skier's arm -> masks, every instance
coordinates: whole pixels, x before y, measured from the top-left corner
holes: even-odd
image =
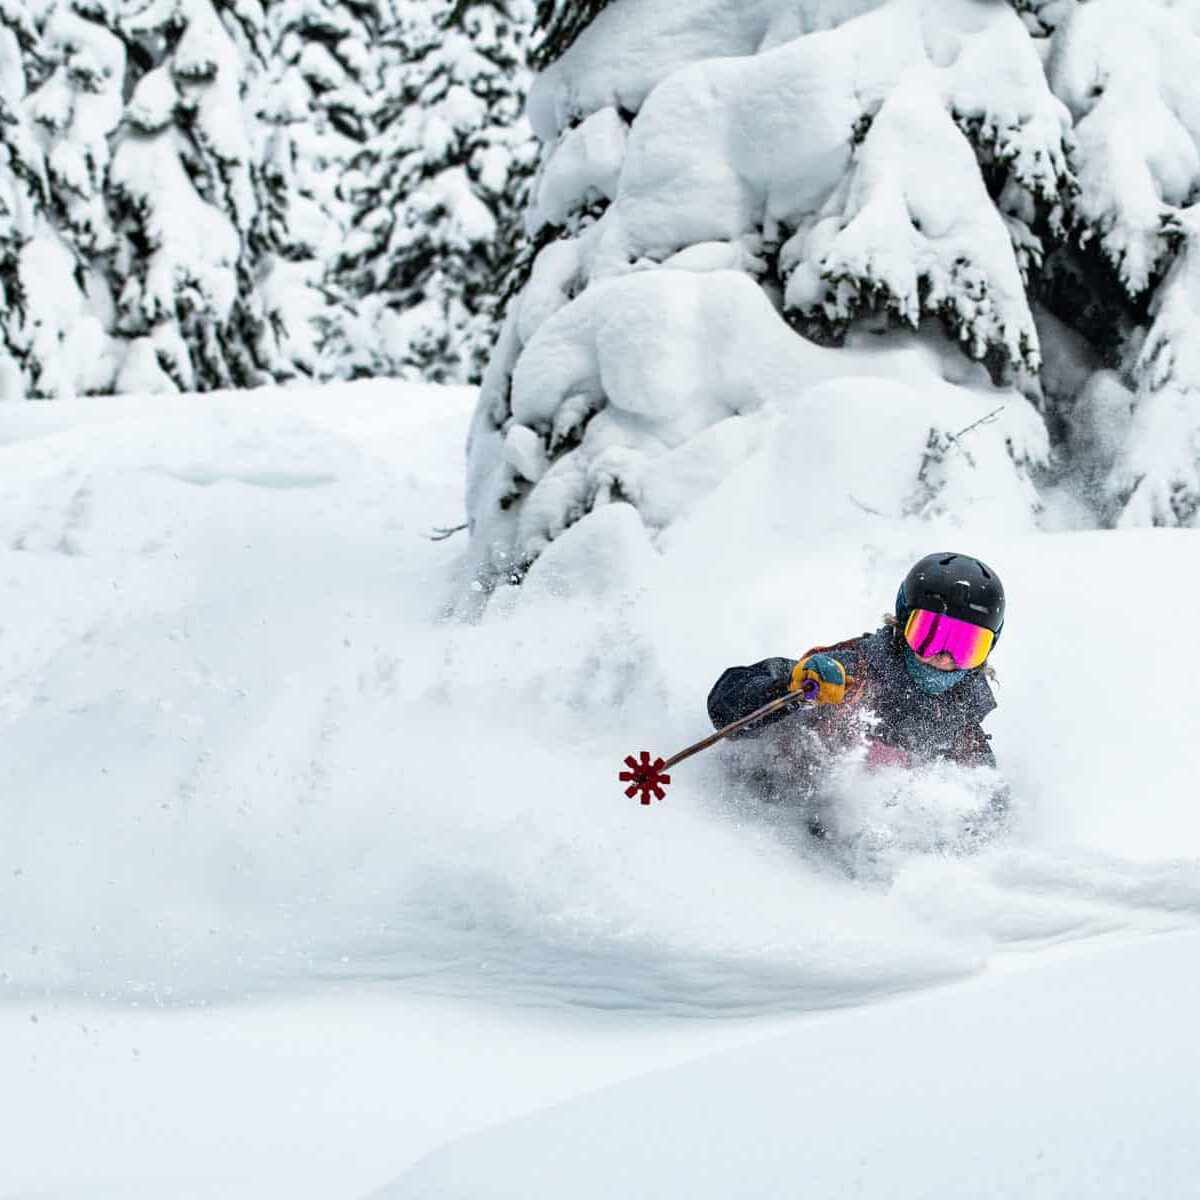
[[[784,658],[772,658],[747,667],[729,668],[717,681],[708,697],[708,711],[715,728],[720,728],[744,717],[758,708],[791,692],[812,688],[816,704],[837,704],[843,701],[850,680],[845,664],[829,655],[818,653],[798,661]],[[752,733],[797,710],[785,708],[755,723],[742,733]]]
[[[709,694],[707,702],[708,713],[715,728],[721,728],[747,715],[762,706],[787,694],[796,660],[779,657],[765,660],[750,666],[728,668],[719,678]],[[742,731],[742,735],[755,731],[787,715],[789,710],[785,709]]]

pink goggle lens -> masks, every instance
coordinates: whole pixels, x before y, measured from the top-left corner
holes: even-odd
[[[926,659],[942,652],[949,653],[959,670],[972,669],[983,664],[990,653],[995,637],[991,630],[948,615],[917,609],[912,611],[905,625],[904,635],[907,643],[918,656]]]

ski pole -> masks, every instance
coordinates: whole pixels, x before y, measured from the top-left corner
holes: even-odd
[[[629,754],[624,761],[629,770],[619,772],[618,781],[629,784],[624,793],[631,798],[641,791],[641,805],[650,805],[652,797],[662,801],[665,797],[665,788],[672,780],[667,772],[672,767],[759,720],[792,704],[815,702],[820,684],[814,679],[807,679],[798,691],[789,693],[760,707],[748,715],[729,724],[664,760],[660,757],[653,759],[648,751],[640,751],[640,760]]]

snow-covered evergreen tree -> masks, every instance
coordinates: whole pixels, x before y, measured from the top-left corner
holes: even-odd
[[[3,244],[6,288],[12,295],[4,317],[5,339],[30,395],[50,396],[93,391],[244,385],[289,373],[289,364],[278,348],[279,314],[272,302],[272,274],[289,226],[290,192],[273,169],[272,130],[255,119],[250,86],[264,75],[268,45],[260,0],[43,0],[24,6],[6,0],[1,10],[5,165]]]
[[[357,217],[336,272],[348,293],[358,299],[357,318],[366,328],[365,335],[343,332],[352,373],[384,372],[445,382],[478,380],[500,322],[502,283],[519,242],[525,181],[533,167],[534,148],[522,116],[526,45],[531,16],[524,0],[436,0],[432,3],[400,4],[390,38],[397,53],[386,70],[376,134],[359,162]]]
[[[15,361],[7,390],[47,397],[112,388],[116,361],[104,317],[112,311],[102,271],[92,269],[112,247],[112,232],[104,202],[104,179],[108,161],[107,138],[119,118],[125,50],[107,26],[108,14],[101,5],[91,17],[57,2],[18,12],[9,5],[5,19],[3,103],[12,185],[3,203],[13,221],[4,233],[6,290],[11,300],[4,317],[7,343]]]
[[[105,5],[79,6],[58,2],[49,9],[37,53],[47,73],[25,105],[44,151],[51,210],[56,223],[82,262],[110,253],[115,240],[106,205],[106,183],[110,158],[109,143],[121,120],[126,62],[125,47]]]
[[[23,331],[28,314],[28,302],[21,276],[21,252],[32,236],[36,215],[46,199],[42,159],[22,113],[27,81],[22,59],[34,42],[37,34],[22,5],[15,0],[0,0],[0,344],[0,398],[14,398],[25,393],[28,346]]]
[[[1039,399],[1040,344],[1027,287],[1048,248],[1066,236],[1066,212],[1072,196],[1069,112],[1052,93],[1030,31],[1012,8],[982,0],[835,0],[728,7],[717,0],[612,0],[533,83],[529,113],[545,149],[528,221],[542,247],[488,369],[471,443],[475,558],[484,577],[522,571],[544,546],[596,507],[616,497],[634,502],[651,531],[665,530],[685,509],[677,502],[697,476],[696,456],[727,456],[743,436],[728,433],[823,377],[866,370],[863,359],[810,344],[841,345],[860,328],[895,328],[932,348],[941,329],[967,361],[940,356],[941,396],[962,408],[925,430],[911,464],[913,510],[940,511],[938,462],[968,425],[978,446],[999,444],[1030,510],[1036,505],[1028,472],[1046,459],[1046,430],[1026,397]],[[557,5],[552,16],[560,30],[594,7]],[[982,425],[974,408],[981,395],[1005,415]],[[663,482],[678,470],[676,501],[663,501]],[[756,279],[760,302],[734,281]],[[753,363],[725,363],[724,355],[741,352]]]
[[[271,305],[283,313],[286,353],[312,374],[325,375],[336,370],[321,354],[322,329],[333,322],[325,284],[326,271],[340,250],[354,211],[347,184],[350,165],[370,137],[380,82],[381,40],[392,19],[390,0],[276,0],[267,10],[271,68],[262,76],[255,106],[259,117],[273,130],[267,173],[272,192],[286,199],[287,212],[281,223],[278,261],[267,285]]]
[[[279,215],[268,201],[262,167],[264,151],[242,106],[247,77],[265,48],[265,17],[257,0],[215,4],[212,0],[152,0],[126,17],[123,27],[136,53],[123,129],[116,143],[109,180],[121,235],[113,270],[120,283],[118,328],[128,336],[150,338],[167,373],[178,387],[202,389],[256,384],[285,370],[274,329],[257,284],[271,267]]]
[[[935,353],[948,404],[989,395],[1003,415],[982,423],[946,417],[913,467],[915,510],[939,511],[946,456],[967,453],[956,432],[970,428],[974,456],[999,437],[1034,509],[1033,481],[1056,460],[1055,476],[1080,484],[1104,521],[1196,524],[1200,516],[1200,362],[1186,337],[1200,311],[1195,195],[1200,194],[1200,123],[1190,84],[1200,63],[1200,19],[1191,6],[1159,0],[1138,8],[1115,0],[813,0],[734,6],[715,0],[548,0],[540,8],[547,43],[528,109],[544,151],[527,218],[536,253],[488,368],[470,443],[473,560],[484,581],[521,574],[549,543],[613,497],[632,501],[655,537],[682,514],[696,478],[717,479],[754,440],[724,432],[803,393],[819,375],[872,370],[905,344]],[[771,366],[772,378],[712,356],[712,345],[742,345]],[[759,334],[744,328],[751,301],[736,277],[757,282]],[[812,344],[849,350],[840,359],[815,358]],[[696,469],[704,455],[726,465],[714,473]],[[790,344],[775,326],[781,317],[794,330]]]
[[[537,23],[541,31],[533,58],[535,65],[545,65],[553,62],[565,52],[576,38],[611,0],[537,0]]]
[[[1196,197],[1200,192],[1200,110],[1195,97],[1196,72],[1200,69],[1200,9],[1157,0],[1133,8],[1116,0],[1064,5],[1048,55],[1049,79],[1073,116],[1080,190],[1073,209],[1075,239],[1071,254],[1059,258],[1049,282],[1064,294],[1055,296],[1055,315],[1081,326],[1103,350],[1104,368],[1115,368],[1129,391],[1125,405],[1103,405],[1103,420],[1112,427],[1105,438],[1087,437],[1090,449],[1100,440],[1108,449],[1097,472],[1100,502],[1108,518],[1134,524],[1195,524],[1200,505],[1200,364],[1193,347],[1195,314],[1200,311]],[[1084,411],[1074,423],[1093,426],[1094,415]]]

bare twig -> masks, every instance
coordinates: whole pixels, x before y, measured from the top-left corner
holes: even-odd
[[[433,531],[426,535],[429,540],[437,542],[443,541],[460,532],[468,528],[468,523],[465,522],[453,527],[435,527]]]
[[[849,493],[849,498],[860,510],[869,515],[883,518],[885,514],[878,510],[870,507],[857,499],[852,493]]]
[[[1003,406],[1000,406],[984,416],[955,433],[946,435],[951,441],[957,443],[960,438],[977,427],[995,421],[1003,411]]]

